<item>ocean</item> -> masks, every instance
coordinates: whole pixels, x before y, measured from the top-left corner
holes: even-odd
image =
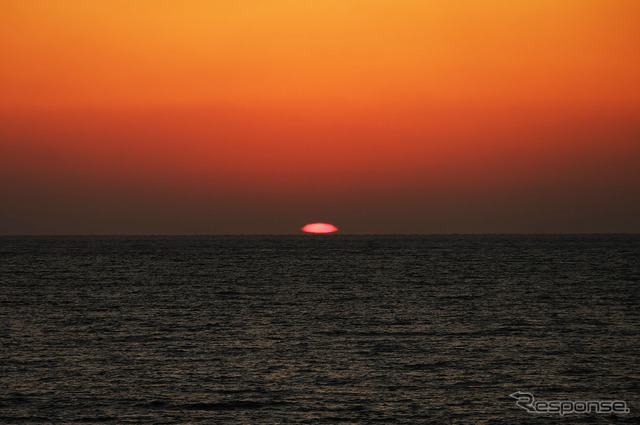
[[[455,424],[640,423],[640,235],[415,235],[363,236],[334,234],[277,236],[136,236],[0,237],[0,423],[228,424],[327,423]],[[609,401],[623,402],[618,413],[596,413],[594,405],[603,406]],[[564,402],[562,414],[548,410],[554,400]],[[591,401],[591,413],[581,413],[581,401]],[[538,404],[526,402],[530,394]]]

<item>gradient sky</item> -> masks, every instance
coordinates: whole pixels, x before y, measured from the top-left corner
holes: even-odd
[[[505,233],[640,232],[640,1],[632,0],[141,0],[0,0],[0,233],[83,234],[172,234],[299,233],[303,224],[321,221],[337,225],[341,233]]]

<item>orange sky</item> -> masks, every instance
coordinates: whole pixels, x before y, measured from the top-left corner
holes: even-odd
[[[0,233],[296,233],[305,222],[332,222],[344,233],[618,232],[640,232],[640,2],[633,0],[320,0],[191,0],[0,0]]]

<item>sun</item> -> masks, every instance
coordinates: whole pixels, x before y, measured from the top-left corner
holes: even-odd
[[[330,233],[335,232],[339,229],[333,225],[325,223],[312,223],[305,225],[302,229],[303,231],[309,233]]]

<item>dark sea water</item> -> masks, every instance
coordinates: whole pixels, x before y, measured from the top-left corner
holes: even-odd
[[[0,237],[0,423],[193,423],[405,423],[485,423],[489,424],[542,423],[640,423],[640,235],[512,236],[370,236],[304,235],[296,236],[138,237]],[[538,400],[623,400],[631,411],[627,414],[532,414],[517,406],[510,394],[519,391],[532,393]]]

